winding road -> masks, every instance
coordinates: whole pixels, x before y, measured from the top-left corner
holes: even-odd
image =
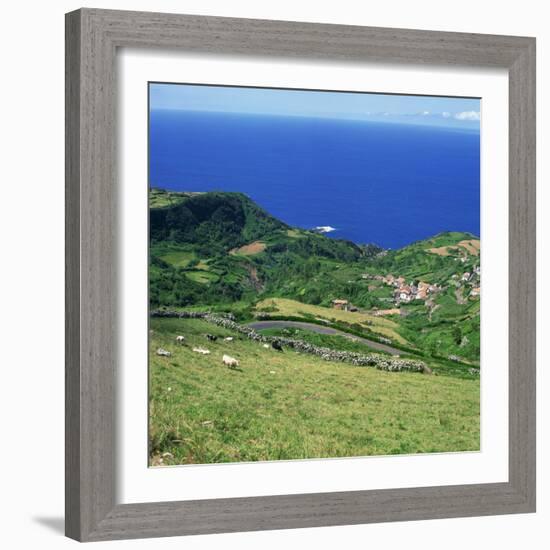
[[[386,344],[349,334],[343,331],[330,327],[321,326],[313,323],[294,321],[272,320],[270,321],[256,321],[248,324],[248,326],[256,330],[269,329],[296,328],[298,329],[309,330],[316,333],[328,335],[337,335],[342,336],[354,341],[361,342],[375,350],[381,351],[395,355],[401,355],[403,351]]]

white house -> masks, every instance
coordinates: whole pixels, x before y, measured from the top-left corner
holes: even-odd
[[[398,292],[399,300],[403,302],[410,302],[413,297],[413,295],[409,286],[403,286],[399,288]]]

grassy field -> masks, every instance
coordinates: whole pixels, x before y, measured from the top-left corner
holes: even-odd
[[[158,257],[162,260],[175,267],[187,267],[191,261],[195,259],[195,255],[192,251],[178,250],[168,252]]]
[[[186,272],[186,276],[190,279],[199,283],[205,284],[218,279],[217,275],[208,271],[198,269],[200,270],[195,270]]]
[[[198,193],[187,193],[185,194],[156,189],[152,188],[149,192],[149,203],[151,208],[160,208],[169,207],[181,203],[183,199],[187,196],[195,195]]]
[[[367,326],[370,330],[401,344],[406,345],[407,341],[395,330],[399,327],[395,321],[363,313],[355,312],[351,312],[307,304],[290,299],[278,298],[270,298],[259,302],[256,306],[257,311],[267,310],[267,314],[282,315],[293,317],[298,317],[302,315],[311,315],[315,317],[330,320],[341,321],[352,324],[356,323],[362,325]]]
[[[150,351],[150,440],[151,460],[155,465],[162,453],[164,464],[177,464],[399,454],[478,450],[480,441],[479,410],[479,381],[406,373],[388,373],[369,368],[329,362],[311,355],[299,354],[292,351],[277,352],[201,320],[155,319],[151,320]],[[239,370],[231,370],[222,364],[223,353],[238,358],[240,362]],[[235,337],[231,343],[221,339],[210,343],[204,333]],[[195,345],[211,350],[210,355],[201,355],[191,350]],[[175,343],[175,335],[185,335],[188,344],[180,346]],[[158,347],[170,350],[172,357],[156,356]]]
[[[448,246],[443,246],[427,249],[427,252],[433,253],[441,256],[460,255],[467,256],[465,255],[479,256],[480,250],[480,243],[479,239],[466,239],[460,241],[454,245]]]

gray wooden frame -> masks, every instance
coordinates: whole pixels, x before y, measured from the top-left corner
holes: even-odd
[[[535,57],[535,38],[409,30],[87,9],[82,9],[66,15],[66,535],[84,541],[323,526],[451,517],[535,512]],[[115,129],[115,56],[118,47],[173,48],[199,52],[324,59],[500,67],[509,70],[509,288],[522,290],[509,293],[509,482],[487,484],[325,493],[121,505],[115,503],[114,436],[116,345],[115,229],[116,203]]]

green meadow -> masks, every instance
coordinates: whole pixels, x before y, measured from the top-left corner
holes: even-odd
[[[207,463],[444,452],[479,450],[480,434],[479,405],[479,379],[464,379],[448,376],[384,372],[372,368],[332,362],[286,349],[282,353],[201,320],[152,318],[150,325],[150,458],[153,465]],[[221,362],[224,354],[239,359],[239,367],[231,370]],[[155,353],[159,347],[171,352],[171,357],[161,357]],[[203,355],[193,351],[193,346],[208,349],[211,354]],[[185,335],[186,345],[176,344],[176,335]],[[219,337],[214,343],[206,339],[205,334],[213,334]],[[230,342],[225,340],[226,335],[235,338]]]

